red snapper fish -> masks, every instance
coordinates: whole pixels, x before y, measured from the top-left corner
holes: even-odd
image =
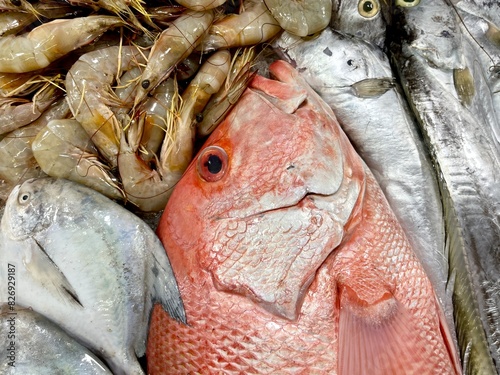
[[[158,234],[164,245],[176,276],[187,316],[187,326],[173,319],[157,305],[151,319],[147,351],[149,374],[236,373],[261,374],[461,374],[458,356],[432,286],[372,174],[354,150],[330,109],[288,63],[278,60],[269,67],[273,79],[256,76],[236,106],[210,137],[175,188],[159,223]]]

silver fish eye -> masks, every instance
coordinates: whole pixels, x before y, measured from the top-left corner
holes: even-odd
[[[19,195],[18,200],[19,203],[22,204],[26,203],[30,199],[31,195],[28,193],[24,192]]]

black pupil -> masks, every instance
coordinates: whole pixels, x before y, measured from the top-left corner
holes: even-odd
[[[363,4],[363,8],[364,12],[369,13],[373,10],[374,7],[372,2],[370,1],[368,1]],[[404,0],[406,1],[408,0]]]
[[[26,193],[25,195],[23,195],[21,199],[23,200],[21,201],[27,201],[29,197]]]
[[[220,172],[222,168],[222,161],[220,157],[216,155],[212,154],[210,154],[207,159],[207,160],[204,165],[207,167],[208,171],[212,174],[216,174]]]
[[[150,83],[150,81],[148,80],[143,80],[141,84],[144,89],[147,89],[149,87]]]

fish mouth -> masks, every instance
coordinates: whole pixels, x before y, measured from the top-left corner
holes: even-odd
[[[306,193],[299,198],[294,200],[289,203],[276,207],[260,210],[256,212],[245,215],[228,216],[224,218],[219,217],[219,219],[236,219],[249,220],[262,217],[268,214],[283,212],[289,211],[293,209],[299,209],[302,207],[310,206],[312,205],[311,209],[318,209],[314,204],[318,199],[331,197],[331,194]]]

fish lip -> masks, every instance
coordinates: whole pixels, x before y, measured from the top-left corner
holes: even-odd
[[[310,193],[306,193],[300,198],[286,205],[281,206],[273,208],[271,208],[241,216],[237,215],[233,216],[223,216],[217,215],[215,218],[216,221],[223,220],[228,220],[235,219],[246,220],[250,219],[257,218],[266,214],[271,213],[282,211],[286,211],[290,209],[299,207],[300,205],[308,200],[314,202],[316,198],[324,197],[328,197],[333,194],[326,194]]]

